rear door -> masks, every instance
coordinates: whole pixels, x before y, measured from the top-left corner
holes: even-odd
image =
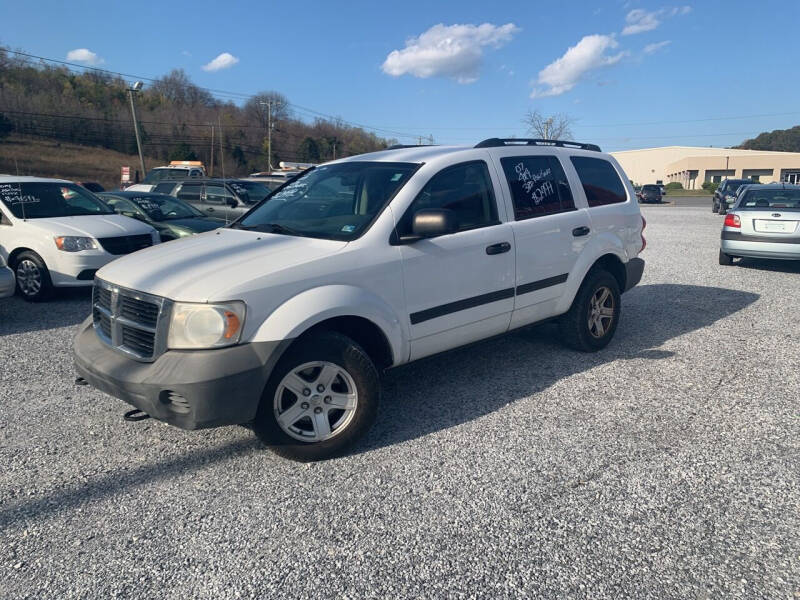
[[[204,206],[207,214],[230,221],[234,220],[245,211],[230,206],[231,203],[235,203],[238,208],[239,202],[231,191],[222,183],[207,183],[205,187]]]
[[[410,234],[413,215],[419,209],[442,208],[453,211],[459,223],[459,230],[454,233],[400,245],[403,268],[403,279],[410,329],[411,360],[507,331],[514,302],[514,262],[513,233],[509,223],[501,223],[498,214],[496,184],[485,161],[475,160],[447,167],[435,174],[417,196],[398,223],[397,231],[400,236]]]
[[[585,208],[577,207],[562,165],[556,154],[520,154],[516,149],[517,154],[499,157],[499,170],[503,175],[503,183],[512,202],[514,213],[513,229],[516,248],[516,295],[511,328],[553,316],[558,301],[564,292],[566,282],[581,252],[591,237],[590,221]]]

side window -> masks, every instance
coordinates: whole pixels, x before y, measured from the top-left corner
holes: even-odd
[[[140,212],[134,204],[128,200],[120,197],[107,197],[103,199],[114,211],[119,213],[124,212],[137,214],[136,213]]]
[[[522,220],[534,217],[575,210],[572,194],[565,174],[557,158],[550,156],[520,156],[502,158],[501,163],[511,192],[516,220]]]
[[[183,184],[177,194],[177,197],[185,201],[190,202],[199,203],[200,201],[202,184],[190,184]]]
[[[581,156],[572,156],[571,160],[577,172],[587,198],[589,207],[593,207],[625,202],[627,198],[624,186],[615,168],[607,160]]]
[[[206,185],[206,202],[210,204],[225,204],[229,199],[234,198],[232,194],[227,191],[223,185]]]
[[[154,186],[153,191],[156,193],[171,194],[171,193],[175,187],[175,183],[159,183]]]
[[[398,225],[398,232],[402,235],[410,234],[413,214],[422,209],[440,208],[454,211],[458,224],[458,231],[473,229],[498,223],[497,209],[491,180],[486,163],[482,161],[474,161],[449,167],[434,175],[417,196]]]

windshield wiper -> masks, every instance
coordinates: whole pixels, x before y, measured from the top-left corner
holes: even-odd
[[[245,225],[238,223],[233,223],[230,228],[234,228],[251,231],[259,231],[267,233],[274,233],[288,235],[295,235],[299,236],[302,235],[300,232],[280,224],[276,223],[270,223],[254,225]]]

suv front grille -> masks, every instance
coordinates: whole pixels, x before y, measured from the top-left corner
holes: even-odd
[[[105,343],[123,354],[141,361],[153,361],[166,350],[166,338],[171,302],[164,298],[116,286],[96,278],[93,290],[93,321],[95,330],[99,338]]]
[[[152,238],[150,234],[143,234],[141,235],[123,236],[117,237],[99,238],[98,240],[105,251],[114,255],[121,255],[131,253],[144,248],[152,246]]]

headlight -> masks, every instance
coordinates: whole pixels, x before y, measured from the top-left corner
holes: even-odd
[[[167,344],[170,349],[192,349],[215,348],[233,345],[239,342],[245,318],[246,307],[244,303],[240,301],[214,304],[184,303],[177,302],[173,304]]]
[[[54,237],[55,243],[58,249],[67,252],[75,252],[98,248],[96,243],[92,238],[86,237],[66,236]]]

